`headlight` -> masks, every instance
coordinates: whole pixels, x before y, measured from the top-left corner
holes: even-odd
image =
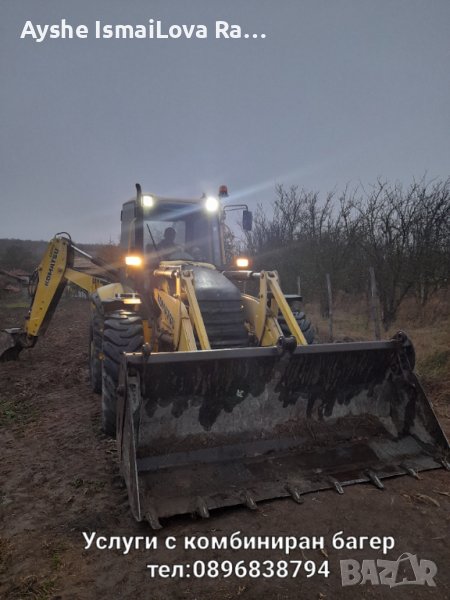
[[[140,256],[134,255],[130,255],[125,257],[125,262],[127,266],[139,267],[142,266],[142,259]]]
[[[142,198],[142,206],[146,208],[150,208],[154,206],[155,202],[155,200],[153,196],[149,195],[143,195]]]
[[[205,207],[208,212],[217,212],[219,208],[219,203],[218,199],[212,196],[210,196],[206,198],[205,203]]]
[[[248,268],[249,266],[249,259],[245,257],[240,257],[236,258],[236,266],[239,268]]]

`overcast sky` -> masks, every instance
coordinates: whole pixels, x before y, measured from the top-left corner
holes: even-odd
[[[95,0],[19,0],[0,0],[1,204],[0,236],[48,240],[56,231],[66,230],[79,242],[118,241],[121,203],[133,196],[136,181],[146,190],[161,195],[197,197],[227,183],[233,200],[246,201],[253,210],[258,202],[271,203],[275,183],[295,184],[323,192],[359,183],[371,184],[378,176],[407,183],[422,176],[446,178],[450,175],[450,2],[446,0],[209,0]],[[145,25],[151,19],[160,20],[165,31],[173,24],[205,24],[208,29],[208,39],[95,39],[95,23]],[[63,17],[72,25],[88,25],[88,39],[47,39],[38,44],[29,36],[19,39],[26,21],[41,25],[59,24]],[[215,39],[215,20],[224,20],[242,26],[242,33],[266,34],[266,38]]]

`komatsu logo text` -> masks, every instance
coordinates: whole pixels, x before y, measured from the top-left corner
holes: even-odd
[[[174,325],[174,319],[170,311],[162,299],[160,295],[158,295],[158,303],[165,317],[173,329]]]
[[[59,251],[56,247],[53,251],[51,256],[49,269],[45,279],[45,286],[48,287],[53,273],[56,262],[59,252]]]

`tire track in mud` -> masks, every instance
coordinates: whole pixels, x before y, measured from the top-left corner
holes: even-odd
[[[32,597],[33,589],[46,588],[41,582],[58,580],[60,575],[53,562],[61,563],[63,555],[73,546],[83,549],[80,531],[104,526],[112,522],[117,511],[124,508],[125,492],[117,486],[118,474],[115,443],[101,434],[99,415],[100,398],[90,391],[88,379],[87,353],[79,349],[87,346],[88,303],[79,301],[69,301],[59,306],[47,335],[31,350],[23,351],[18,362],[1,364],[1,399],[9,408],[0,433],[0,443],[3,449],[0,471],[2,486],[1,518],[5,552],[4,560],[10,585],[0,586],[0,596],[5,597]],[[38,581],[26,592],[30,576]]]

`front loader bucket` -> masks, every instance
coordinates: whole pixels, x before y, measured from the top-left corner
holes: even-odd
[[[118,391],[118,442],[123,474],[127,484],[132,511],[137,520],[147,519],[154,528],[159,527],[159,518],[195,512],[206,518],[213,508],[242,504],[254,509],[260,500],[288,496],[301,503],[303,493],[330,488],[342,493],[344,485],[371,480],[377,487],[384,487],[380,479],[403,474],[417,476],[417,471],[447,466],[448,443],[429,402],[408,363],[406,347],[399,337],[398,341],[314,345],[296,348],[292,353],[281,354],[277,348],[249,348],[190,352],[124,355]]]

